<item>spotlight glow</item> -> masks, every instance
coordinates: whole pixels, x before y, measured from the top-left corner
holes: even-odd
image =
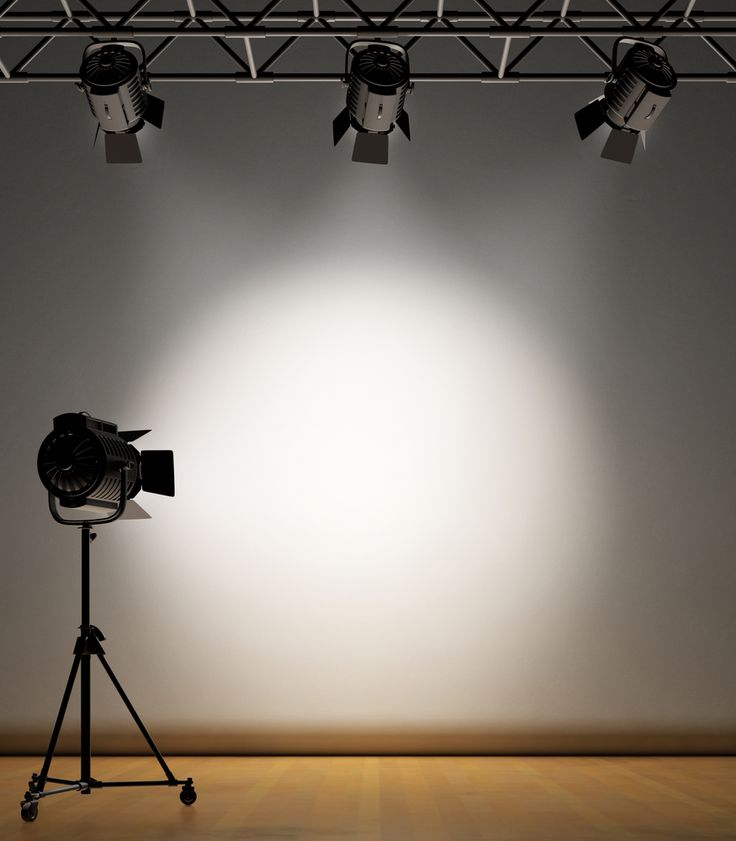
[[[188,569],[171,595],[161,586],[162,599],[203,608],[193,652],[203,683],[220,686],[220,722],[324,724],[377,723],[514,720],[520,708],[510,700],[535,667],[533,658],[568,632],[566,617],[603,523],[595,425],[581,392],[539,324],[481,278],[461,277],[450,266],[405,264],[389,255],[391,270],[384,274],[317,261],[283,265],[256,283],[244,282],[175,336],[144,399],[156,425],[173,430],[179,458],[178,517],[169,514],[171,526],[161,538],[161,554],[172,559],[150,572],[165,579],[175,569]]]

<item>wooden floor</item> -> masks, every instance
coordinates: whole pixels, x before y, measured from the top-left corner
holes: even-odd
[[[612,841],[690,841],[736,838],[736,757],[619,758],[409,757],[175,757],[170,762],[175,775],[194,777],[199,799],[192,807],[181,806],[176,789],[162,788],[101,790],[88,795],[62,794],[42,802],[36,823],[22,823],[18,808],[30,772],[39,770],[38,759],[0,757],[0,781],[3,790],[0,830],[1,841],[165,841],[222,841],[290,839],[309,841]],[[95,759],[93,776],[105,780],[158,777],[156,764],[147,758],[103,758]],[[53,766],[54,775],[77,777],[77,761],[60,757]]]

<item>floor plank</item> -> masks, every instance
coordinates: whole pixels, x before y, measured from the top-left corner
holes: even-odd
[[[561,841],[736,841],[736,757],[273,757],[174,757],[170,762],[174,774],[194,777],[199,798],[192,808],[180,804],[177,791],[168,788],[106,789],[88,795],[62,794],[41,803],[38,821],[29,825],[20,821],[19,806],[30,771],[39,770],[40,761],[32,757],[0,757],[0,837],[5,841],[246,841]],[[142,757],[95,757],[93,773],[100,780],[159,778],[156,762]],[[78,761],[63,756],[51,768],[55,776],[76,778]]]

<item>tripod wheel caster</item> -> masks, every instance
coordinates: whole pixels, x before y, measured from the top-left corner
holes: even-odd
[[[26,822],[32,822],[36,820],[38,816],[38,802],[28,802],[21,805],[21,812],[20,812],[22,820]]]
[[[193,805],[197,798],[196,792],[192,786],[186,785],[182,789],[179,796],[182,803],[188,806]]]

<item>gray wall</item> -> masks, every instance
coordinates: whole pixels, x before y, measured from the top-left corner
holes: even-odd
[[[106,631],[108,657],[166,750],[725,750],[736,746],[735,620],[736,487],[733,242],[733,90],[684,86],[629,169],[598,159],[599,138],[578,142],[571,113],[596,92],[585,87],[418,87],[409,102],[415,140],[392,137],[390,167],[366,168],[349,162],[349,143],[332,150],[329,122],[340,106],[339,89],[308,87],[166,87],[166,131],[145,136],[142,168],[107,168],[89,147],[94,127],[80,95],[71,88],[3,87],[2,462],[4,466],[0,743],[6,750],[38,750],[48,733],[67,671],[78,618],[78,534],[51,521],[35,470],[35,453],[55,414],[85,409],[128,427],[151,426],[145,445],[177,452],[177,499],[139,497],[154,519],[102,528],[94,548],[93,619]],[[95,700],[99,750],[139,747],[118,704],[100,679]]]

